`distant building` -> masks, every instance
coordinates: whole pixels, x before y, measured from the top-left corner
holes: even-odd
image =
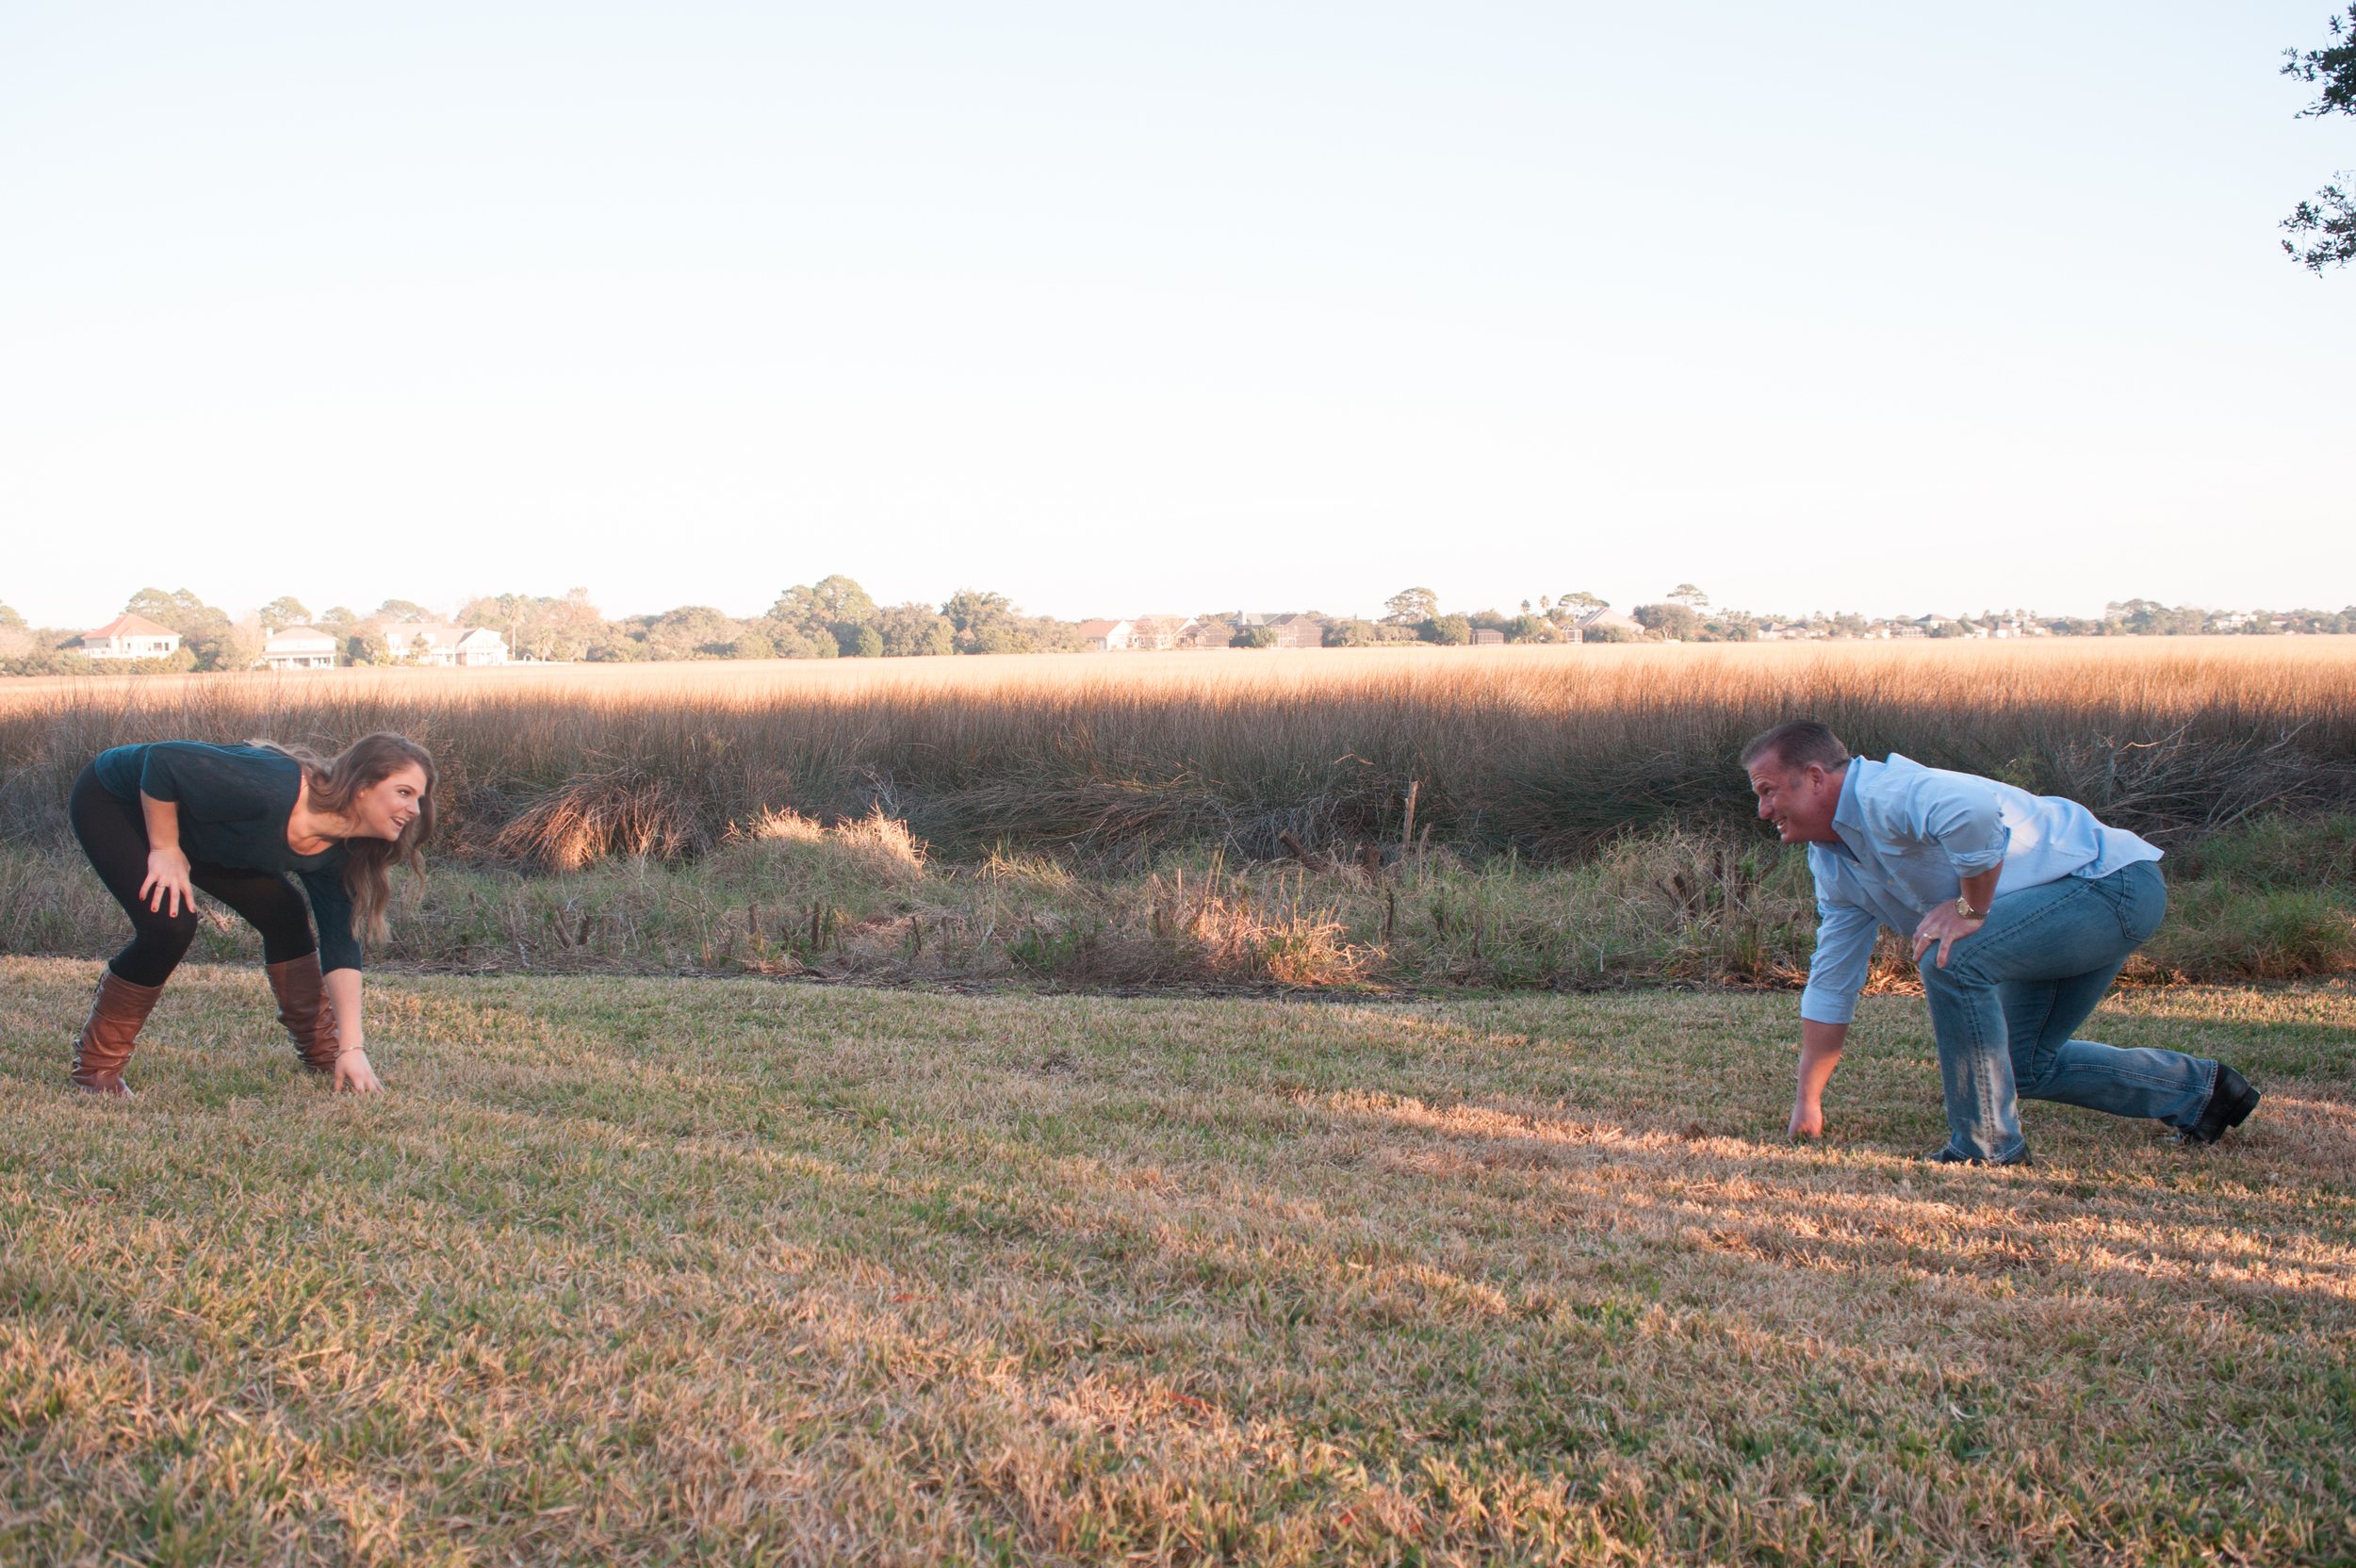
[[[313,670],[334,668],[335,656],[335,640],[326,633],[309,626],[292,626],[271,634],[266,641],[261,662],[273,671]]]
[[[394,658],[404,662],[450,667],[498,667],[510,662],[509,647],[501,635],[488,629],[464,629],[453,626],[420,623],[403,623],[384,628],[382,633]]]
[[[1276,646],[1282,648],[1322,647],[1325,630],[1323,624],[1312,616],[1301,613],[1288,613],[1276,616],[1266,623],[1277,637]]]
[[[1504,631],[1494,628],[1481,628],[1474,630],[1472,634],[1472,645],[1479,646],[1503,646],[1506,641]]]
[[[1643,625],[1632,617],[1605,606],[1594,609],[1577,617],[1571,624],[1571,629],[1583,634],[1577,640],[1583,641],[1586,630],[1607,628],[1618,629],[1640,638],[1647,633]]]
[[[1167,650],[1196,645],[1201,623],[1193,617],[1175,614],[1150,614],[1138,617],[1131,625],[1130,648],[1139,650]]]
[[[1124,651],[1130,648],[1134,632],[1133,623],[1126,620],[1093,619],[1084,622],[1079,629],[1089,651]]]
[[[1239,612],[1224,622],[1232,634],[1262,627],[1274,633],[1275,641],[1271,645],[1280,648],[1322,647],[1324,636],[1324,624],[1315,616],[1294,612]]]
[[[181,641],[179,634],[144,617],[126,612],[108,624],[85,634],[80,641],[81,652],[93,659],[121,659],[127,660],[167,658],[178,650]]]

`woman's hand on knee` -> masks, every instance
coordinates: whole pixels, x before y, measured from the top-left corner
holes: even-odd
[[[150,911],[177,917],[184,907],[193,913],[194,901],[188,857],[177,848],[160,846],[150,849],[147,859],[147,874],[139,891]]]
[[[352,1049],[341,1053],[335,1061],[331,1086],[332,1090],[347,1089],[356,1093],[383,1093],[383,1086],[375,1074],[364,1050]]]

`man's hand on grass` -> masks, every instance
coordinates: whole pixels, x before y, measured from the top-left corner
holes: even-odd
[[[1794,1103],[1789,1125],[1789,1135],[1795,1139],[1822,1137],[1824,1123],[1821,1097],[1841,1055],[1848,1025],[1804,1020]]]

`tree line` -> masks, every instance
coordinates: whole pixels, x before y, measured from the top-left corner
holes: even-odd
[[[879,657],[1077,651],[1086,646],[1078,623],[1025,614],[1005,594],[961,588],[938,606],[915,602],[880,606],[852,579],[839,574],[786,588],[763,614],[740,619],[710,606],[683,606],[664,612],[609,619],[580,587],[557,596],[515,593],[479,596],[445,617],[414,601],[392,598],[365,612],[338,605],[315,613],[296,596],[282,596],[248,617],[235,617],[188,590],[143,588],[123,608],[179,634],[182,646],[167,659],[94,662],[78,649],[83,629],[30,628],[20,613],[0,603],[0,670],[16,675],[94,673],[103,670],[222,671],[251,668],[261,659],[268,637],[289,627],[307,626],[335,640],[339,664],[397,665],[414,658],[402,628],[432,624],[490,629],[504,637],[514,659],[550,662],[626,662],[726,659]]]
[[[839,574],[786,588],[763,614],[740,619],[705,605],[609,620],[579,587],[559,596],[509,594],[480,596],[463,605],[446,623],[498,631],[516,660],[605,662],[783,658],[914,657],[1083,651],[1081,623],[1024,614],[1006,595],[966,587],[941,602],[878,605],[855,580]],[[1444,611],[1433,590],[1415,586],[1392,595],[1376,619],[1301,612],[1324,647],[1350,647],[1415,643],[1465,645],[1482,629],[1495,629],[1509,643],[1593,642],[1743,642],[1769,635],[1861,639],[1905,625],[1936,638],[1970,638],[2003,627],[2065,636],[2356,633],[2356,609],[2230,612],[2135,598],[2111,602],[2098,617],[2041,617],[2021,610],[1885,622],[1851,612],[1796,617],[1717,606],[1693,583],[1681,583],[1661,601],[1637,605],[1627,617],[1597,618],[1610,602],[1585,591],[1522,600],[1517,611]],[[17,612],[0,602],[0,675],[33,675],[243,670],[255,665],[271,632],[306,625],[335,640],[339,664],[396,666],[413,658],[401,628],[445,622],[424,606],[396,597],[363,614],[340,605],[316,614],[289,595],[238,619],[188,591],[145,588],[123,608],[179,633],[182,645],[170,659],[99,662],[78,651],[82,630],[30,628]],[[1191,646],[1270,647],[1282,640],[1274,629],[1238,612],[1211,611],[1198,617]]]

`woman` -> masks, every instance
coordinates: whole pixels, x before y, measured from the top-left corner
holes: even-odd
[[[327,761],[305,750],[259,742],[229,747],[176,741],[109,749],[82,770],[70,796],[70,823],[94,871],[132,919],[135,939],[110,961],[76,1045],[72,1082],[88,1093],[129,1095],[122,1075],[143,1023],[198,928],[192,890],[201,888],[259,930],[279,1013],[305,1067],[360,1093],[381,1089],[363,1049],[359,935],[383,939],[394,863],[418,870],[417,851],[434,828],[434,764],[425,749],[397,734],[377,732]],[[309,895],[309,911],[287,873],[299,874]]]

